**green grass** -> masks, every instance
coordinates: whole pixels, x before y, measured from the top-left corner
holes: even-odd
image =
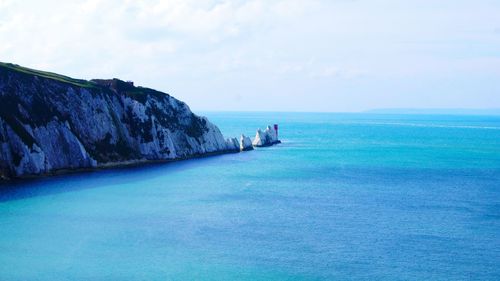
[[[31,75],[37,76],[50,79],[69,84],[81,87],[90,88],[95,88],[98,86],[94,83],[86,80],[76,79],[55,73],[42,71],[28,68],[17,65],[16,64],[0,62],[0,69],[2,68],[26,74]]]
[[[80,87],[89,88],[107,89],[109,88],[98,83],[99,79],[89,81],[80,79],[76,79],[66,76],[50,72],[42,71],[20,66],[16,64],[0,62],[0,71],[6,70],[7,71],[14,71],[26,75],[42,77],[64,83]],[[163,93],[149,88],[141,87],[136,87],[118,79],[113,79],[116,84],[115,86],[118,91],[133,99],[145,104],[149,95],[153,96],[157,98],[161,98],[168,94]]]

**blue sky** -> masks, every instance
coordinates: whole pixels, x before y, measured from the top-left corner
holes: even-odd
[[[500,108],[500,1],[478,0],[383,0],[277,1],[251,0],[222,1],[204,0],[162,1],[124,1],[106,0],[72,1],[0,0],[0,60],[88,79],[116,77],[133,80],[137,84],[165,91],[186,102],[196,111],[204,110],[357,111],[379,108]]]

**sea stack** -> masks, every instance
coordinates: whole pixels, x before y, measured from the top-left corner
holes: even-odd
[[[240,152],[240,145],[237,139],[238,138],[230,138],[226,139],[226,145],[228,150],[231,151],[236,152]]]
[[[252,143],[251,139],[248,137],[242,134],[240,138],[240,150],[243,151],[247,151],[252,150],[254,149]]]
[[[274,128],[273,126],[267,126],[266,130],[264,131],[263,131],[259,128],[256,133],[256,135],[252,143],[254,147],[264,147],[271,146],[275,144],[281,143],[277,136],[277,132]]]

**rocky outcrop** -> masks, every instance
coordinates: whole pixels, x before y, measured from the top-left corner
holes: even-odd
[[[263,131],[259,128],[256,133],[256,135],[252,143],[254,147],[262,147],[271,146],[282,142],[278,140],[277,132],[272,126],[268,126],[265,131]]]
[[[226,141],[226,145],[228,150],[235,152],[240,152],[240,149],[238,141],[236,138],[228,138]]]
[[[93,168],[97,167],[154,160],[170,160],[187,158],[210,154],[240,151],[241,144],[235,139],[226,141],[218,128],[205,118],[193,114],[186,104],[167,94],[149,88],[137,87],[130,83],[115,79],[86,81],[21,67],[16,65],[0,63],[0,178],[45,174],[64,169]]]
[[[240,151],[247,151],[252,150],[254,149],[252,143],[251,139],[242,134],[240,138],[239,147],[240,147]]]

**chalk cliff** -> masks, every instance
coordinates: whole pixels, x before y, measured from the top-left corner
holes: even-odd
[[[89,168],[154,160],[168,160],[188,158],[203,155],[239,151],[241,146],[237,139],[225,140],[219,129],[205,118],[193,114],[186,104],[167,94],[152,89],[134,86],[132,82],[127,82],[116,79],[104,80],[79,80],[56,74],[34,70],[11,64],[0,63],[0,177],[5,178],[43,174],[62,169],[72,169]]]

